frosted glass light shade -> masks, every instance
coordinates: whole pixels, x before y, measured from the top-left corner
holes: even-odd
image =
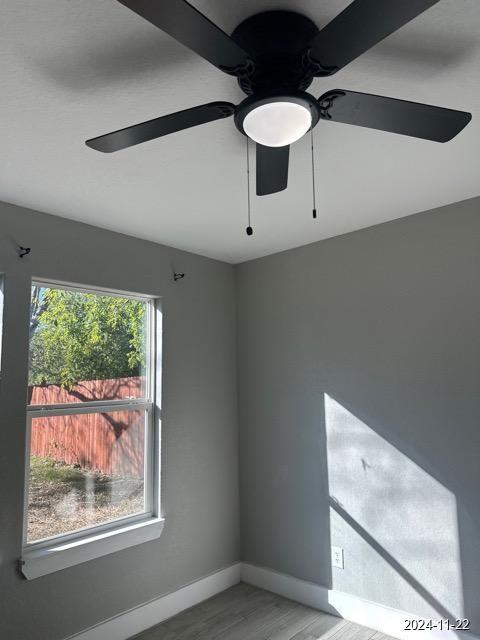
[[[280,147],[288,145],[301,138],[309,129],[311,125],[311,113],[309,109],[297,103],[284,101],[264,104],[255,108],[247,114],[243,121],[243,128],[248,137],[260,144],[272,147]]]

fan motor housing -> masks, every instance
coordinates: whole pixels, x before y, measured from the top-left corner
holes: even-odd
[[[314,70],[310,64],[306,55],[309,41],[318,33],[318,28],[310,19],[298,13],[289,11],[268,11],[251,16],[238,25],[230,36],[252,57],[255,66],[252,70],[238,76],[239,85],[247,95],[276,90],[306,90],[314,78]]]

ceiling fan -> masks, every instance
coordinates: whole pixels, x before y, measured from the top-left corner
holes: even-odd
[[[85,144],[101,152],[112,152],[191,127],[232,116],[238,130],[256,143],[256,195],[270,194],[286,189],[288,177],[289,145],[299,139],[321,120],[345,123],[440,142],[449,141],[471,121],[470,113],[392,98],[344,90],[329,90],[317,99],[306,91],[314,77],[324,77],[332,75],[389,35],[438,2],[433,0],[355,0],[321,30],[308,18],[298,13],[287,11],[268,11],[246,18],[229,36],[185,0],[118,0],[123,4],[204,58],[222,71],[235,77],[247,97],[237,106],[228,102],[212,102],[167,115],[90,139]]]

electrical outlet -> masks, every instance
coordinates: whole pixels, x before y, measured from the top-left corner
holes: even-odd
[[[331,550],[331,554],[332,566],[340,569],[344,569],[344,551],[342,547],[332,545]]]

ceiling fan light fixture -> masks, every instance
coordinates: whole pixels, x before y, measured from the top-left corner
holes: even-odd
[[[289,145],[301,138],[310,129],[312,122],[311,110],[303,105],[294,102],[284,101],[276,101],[260,105],[250,111],[243,120],[243,129],[247,136],[257,143],[271,147],[281,147]]]
[[[234,117],[235,123],[240,132],[262,146],[278,148],[288,146],[298,140],[317,124],[320,115],[318,103],[315,98],[306,92],[294,91],[282,93],[252,94],[236,107]]]

